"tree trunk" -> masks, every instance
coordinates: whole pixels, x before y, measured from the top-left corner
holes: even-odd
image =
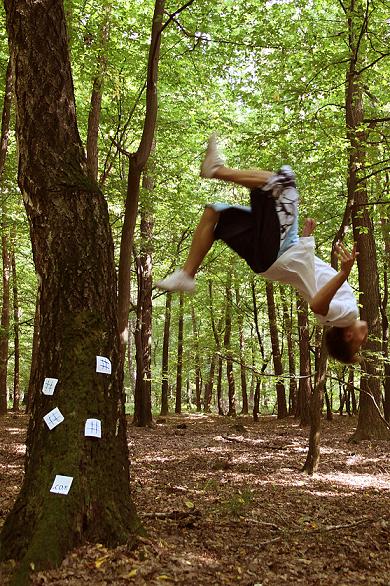
[[[212,392],[213,390],[215,370],[217,356],[217,352],[213,352],[211,356],[209,375],[208,381],[205,388],[204,403],[204,413],[210,413],[211,411]]]
[[[3,204],[3,215],[1,227],[2,227],[2,264],[3,272],[2,281],[3,285],[2,292],[2,308],[1,317],[0,340],[0,415],[6,414],[8,406],[8,390],[7,381],[8,365],[9,343],[10,307],[10,285],[11,263],[10,255],[8,250],[9,244],[9,231],[4,219],[5,211],[5,204]]]
[[[175,401],[175,414],[181,414],[182,408],[182,382],[183,360],[183,342],[184,320],[184,296],[183,292],[180,292],[179,299],[179,307],[178,330],[177,362],[176,384]]]
[[[169,409],[168,395],[169,391],[169,349],[170,329],[171,311],[172,295],[169,291],[166,295],[165,315],[164,324],[163,344],[162,361],[162,384],[161,407],[160,415],[164,416],[168,415]]]
[[[310,418],[311,422],[309,440],[309,447],[306,461],[302,470],[311,476],[318,468],[320,456],[320,438],[321,416],[323,401],[323,392],[326,378],[327,364],[327,354],[325,342],[325,336],[323,336],[321,347],[320,357],[314,389],[310,399]]]
[[[300,418],[300,425],[305,426],[310,424],[310,400],[312,389],[310,376],[311,372],[310,357],[308,314],[308,303],[298,296],[297,298],[298,327],[299,335],[300,363],[300,375],[298,393],[298,408],[296,416]]]
[[[123,372],[119,367],[119,344],[114,255],[107,205],[97,186],[89,177],[77,127],[63,4],[58,0],[35,2],[6,0],[7,26],[16,74],[17,133],[19,153],[19,183],[29,220],[35,267],[42,285],[40,300],[40,336],[36,368],[34,372],[34,402],[27,437],[26,471],[20,493],[3,527],[0,538],[0,557],[22,560],[17,578],[21,584],[32,564],[37,568],[58,565],[68,551],[85,540],[111,545],[128,542],[131,535],[140,527],[129,491],[129,465],[123,395]],[[50,490],[56,474],[74,477],[69,495],[54,494]],[[84,437],[85,420],[90,417],[101,419],[103,434],[100,440]],[[64,422],[50,432],[42,417],[57,406],[65,418]],[[109,375],[96,373],[96,356],[109,357],[113,372]],[[40,392],[45,376],[59,379],[54,396],[47,396]]]
[[[235,385],[232,356],[231,345],[232,312],[232,285],[231,272],[229,272],[225,291],[226,291],[225,327],[224,340],[224,345],[226,356],[226,370],[228,385],[228,411],[227,415],[234,417],[236,416],[235,400]]]
[[[137,325],[136,350],[137,374],[136,378],[134,412],[133,425],[140,427],[151,426],[153,422],[151,402],[151,350],[152,328],[152,249],[153,215],[145,196],[141,204],[141,238],[140,257],[137,264],[138,270]],[[144,182],[144,188],[149,191],[153,188],[146,176]]]
[[[243,415],[248,415],[248,401],[247,384],[246,373],[245,350],[244,330],[243,323],[243,314],[242,309],[240,303],[240,296],[239,287],[237,283],[235,285],[236,307],[238,317],[237,317],[239,332],[240,363],[241,383],[242,406],[241,413]]]
[[[290,380],[289,387],[289,407],[288,411],[289,415],[293,415],[296,413],[297,395],[297,384],[295,368],[295,358],[292,331],[292,318],[285,299],[285,293],[286,289],[280,286],[280,296],[281,294],[286,336],[287,340],[288,358]]]
[[[125,213],[121,239],[118,275],[118,299],[119,329],[121,340],[121,360],[124,365],[125,348],[128,338],[128,318],[130,303],[130,278],[131,256],[138,206],[141,175],[147,163],[153,144],[156,124],[158,104],[157,97],[158,66],[160,54],[161,36],[163,28],[163,19],[165,4],[165,0],[155,0],[155,4],[150,45],[148,59],[146,91],[146,106],[142,137],[137,151],[129,156],[129,164]]]
[[[20,407],[20,357],[19,334],[19,312],[18,289],[15,256],[15,236],[14,234],[12,240],[11,259],[12,273],[13,295],[13,312],[14,322],[13,326],[14,332],[14,360],[13,395],[13,411],[19,411]]]
[[[199,337],[196,320],[195,312],[193,304],[191,306],[191,311],[193,331],[194,338],[195,354],[195,393],[196,411],[201,413],[201,377],[200,360]]]
[[[260,379],[257,379],[256,384],[254,395],[253,416],[253,420],[256,422],[260,421],[259,420],[259,416],[260,410],[259,406],[260,402],[260,395],[261,383]]]
[[[385,252],[384,268],[383,275],[383,297],[381,305],[382,321],[382,348],[384,359],[384,379],[383,383],[384,391],[384,395],[383,406],[385,419],[390,423],[390,368],[389,345],[389,320],[387,316],[389,296],[389,272],[390,246],[390,205],[382,211],[381,221]],[[387,173],[386,186],[385,192],[388,196],[390,189],[389,180],[389,176]]]
[[[11,269],[8,248],[8,234],[9,232],[6,220],[6,208],[5,201],[2,201],[2,215],[1,221],[2,239],[2,263],[3,273],[2,308],[0,328],[0,415],[7,413],[7,377],[8,355],[9,333],[9,282]],[[2,115],[0,145],[0,184],[1,186],[8,146],[11,110],[12,99],[13,71],[11,56],[8,61],[5,80],[5,88]]]
[[[258,316],[258,312],[256,298],[256,291],[254,278],[252,276],[251,284],[253,311],[254,323],[261,356],[262,359],[261,374],[265,373],[269,360],[265,355],[265,350],[262,338],[259,327]],[[254,421],[258,421],[258,415],[260,411],[259,407],[260,401],[261,378],[257,378],[255,391],[254,398],[253,415]]]
[[[390,432],[377,412],[370,394],[379,406],[381,400],[380,385],[381,364],[373,357],[381,351],[381,333],[379,282],[375,241],[372,222],[367,206],[368,200],[365,165],[366,157],[365,144],[367,136],[364,128],[363,83],[360,70],[364,67],[364,47],[368,15],[360,0],[350,0],[346,13],[348,28],[349,50],[350,59],[346,79],[346,121],[347,137],[350,145],[348,167],[348,201],[352,203],[351,212],[354,238],[359,254],[357,260],[359,279],[361,317],[368,322],[369,338],[366,348],[371,356],[365,359],[362,365],[363,375],[361,381],[360,407],[357,428],[350,440],[355,442],[367,439],[390,439]]]
[[[272,351],[275,375],[279,376],[283,376],[283,368],[280,351],[279,344],[277,325],[273,283],[270,281],[266,281],[266,291],[268,312]],[[288,415],[285,390],[283,379],[276,379],[276,386],[278,410],[277,415],[278,419],[284,418]]]
[[[223,416],[224,416],[223,402],[222,391],[222,381],[223,365],[223,361],[221,357],[222,356],[218,356],[218,365],[217,386],[217,405],[218,415]]]

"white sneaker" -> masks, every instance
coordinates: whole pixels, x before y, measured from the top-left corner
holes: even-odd
[[[184,271],[180,269],[176,271],[164,279],[160,281],[155,284],[160,289],[172,292],[177,291],[189,292],[193,292],[195,288],[195,280],[191,277]]]
[[[225,161],[218,151],[216,137],[215,133],[212,133],[209,139],[205,158],[201,166],[200,176],[204,178],[212,178],[214,175],[218,167],[225,165]]]

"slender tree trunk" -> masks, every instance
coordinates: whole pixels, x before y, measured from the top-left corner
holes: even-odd
[[[222,356],[218,356],[218,365],[217,386],[217,405],[218,415],[224,416],[222,389],[222,381],[223,365],[223,361],[221,357]]]
[[[214,382],[215,369],[217,357],[217,352],[212,352],[211,357],[208,381],[205,388],[204,405],[204,413],[211,413],[211,408],[212,394]]]
[[[184,295],[182,291],[179,296],[179,306],[178,329],[178,335],[177,358],[176,388],[175,401],[175,414],[181,414],[182,410],[182,382],[183,360],[183,350],[184,316]]]
[[[280,351],[279,344],[277,325],[273,283],[270,281],[266,281],[266,291],[268,312],[271,341],[272,351],[274,366],[274,371],[277,376],[284,376],[283,368]],[[278,410],[278,414],[277,416],[279,419],[287,417],[288,414],[284,384],[282,379],[276,379],[276,386]]]
[[[29,220],[35,266],[42,286],[40,298],[40,335],[37,363],[34,373],[34,401],[27,437],[26,471],[20,493],[4,524],[0,537],[0,558],[21,560],[15,583],[25,583],[32,564],[36,568],[58,565],[69,550],[85,540],[111,545],[128,542],[139,526],[129,488],[129,465],[123,395],[123,372],[119,367],[119,343],[114,254],[107,205],[97,185],[90,179],[77,127],[63,3],[58,0],[35,2],[5,0],[7,27],[16,72],[15,89],[18,122],[19,182]],[[98,441],[83,437],[86,418],[101,419],[104,436]],[[51,487],[57,474],[73,477],[73,482],[68,496],[51,493]],[[58,406],[66,421],[50,431],[42,417]],[[53,397],[40,393],[45,377],[56,377],[59,381]],[[96,356],[108,357],[112,365],[111,375],[96,373]]]
[[[195,393],[196,411],[201,413],[201,379],[200,358],[199,339],[199,335],[196,320],[195,312],[193,304],[191,306],[191,311],[193,331],[194,338],[195,354]]]
[[[300,418],[300,425],[305,426],[310,424],[310,400],[312,389],[310,376],[311,372],[310,359],[309,329],[308,320],[308,306],[306,301],[297,296],[298,329],[299,333],[300,365],[300,374],[298,394],[298,408],[296,416]]]
[[[295,360],[294,347],[292,333],[292,319],[285,297],[285,293],[286,289],[280,286],[280,293],[282,301],[283,312],[285,324],[285,329],[287,341],[289,371],[290,378],[289,389],[289,407],[288,411],[289,415],[294,415],[296,411],[297,397],[297,382],[295,368]]]
[[[259,408],[260,401],[260,397],[261,383],[260,379],[257,379],[256,384],[254,396],[253,415],[253,420],[256,422],[260,421],[259,420],[260,406]]]
[[[155,0],[155,4],[148,60],[146,92],[146,109],[142,137],[137,151],[129,156],[129,164],[125,213],[121,239],[118,278],[118,296],[119,328],[121,339],[121,360],[124,365],[125,348],[128,338],[128,318],[130,303],[130,281],[131,253],[137,214],[140,188],[140,178],[147,162],[153,145],[157,116],[158,103],[157,96],[158,67],[160,54],[161,36],[163,28],[163,18],[165,6],[165,0]]]
[[[133,424],[139,427],[151,426],[153,422],[151,402],[151,361],[152,317],[152,250],[153,216],[151,209],[144,196],[141,206],[141,245],[138,266],[137,331],[137,354],[141,354],[137,358],[137,373]],[[153,188],[145,175],[144,182],[144,188],[149,191]]]
[[[241,415],[248,415],[248,400],[247,385],[246,372],[245,349],[244,329],[243,322],[243,316],[241,308],[239,287],[236,281],[235,286],[235,291],[236,303],[238,318],[239,337],[240,359],[241,386],[242,404]]]
[[[225,322],[224,345],[226,356],[226,369],[228,385],[228,411],[227,415],[234,417],[236,416],[235,400],[235,384],[233,368],[233,364],[231,346],[232,313],[232,285],[231,272],[228,275],[228,280],[226,286],[226,299]]]
[[[3,207],[2,232],[2,257],[3,273],[2,280],[3,284],[2,293],[2,308],[1,317],[0,340],[0,415],[7,413],[8,395],[7,375],[8,371],[9,339],[10,313],[10,287],[11,261],[9,251],[9,239],[8,228],[5,223],[4,216],[4,204]]]
[[[172,294],[168,292],[166,295],[165,316],[164,323],[163,346],[162,359],[162,383],[161,406],[160,414],[163,416],[168,415],[169,409],[168,397],[169,389],[169,348],[170,330],[171,312]]]
[[[19,334],[19,312],[18,289],[15,255],[15,236],[14,234],[12,240],[11,259],[12,273],[13,295],[13,314],[14,322],[13,326],[14,332],[14,360],[13,395],[13,411],[20,411],[20,357]]]
[[[311,476],[318,468],[320,456],[320,438],[321,416],[323,401],[323,391],[326,378],[327,364],[327,354],[325,342],[325,337],[323,336],[321,347],[320,357],[314,389],[310,399],[310,418],[311,422],[309,440],[309,447],[306,461],[302,470]]]
[[[251,286],[252,296],[253,310],[254,324],[261,356],[262,359],[261,374],[265,373],[269,360],[265,355],[265,350],[262,337],[259,329],[258,312],[256,298],[256,291],[254,278],[252,276]],[[253,415],[254,421],[258,421],[258,415],[260,411],[259,405],[260,403],[261,378],[257,378],[255,391],[254,398]]]
[[[5,414],[7,410],[8,391],[7,386],[8,349],[9,339],[9,283],[11,267],[8,246],[8,234],[9,232],[6,220],[6,207],[5,200],[3,200],[1,213],[2,213],[1,225],[2,237],[2,263],[3,273],[2,308],[0,328],[0,415]],[[10,124],[12,97],[13,75],[12,61],[10,56],[8,62],[5,80],[5,89],[2,114],[0,145],[0,184],[1,186],[8,146]]]

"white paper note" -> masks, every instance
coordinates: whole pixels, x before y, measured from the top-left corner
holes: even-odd
[[[62,414],[58,408],[56,407],[51,411],[44,416],[43,418],[45,422],[49,428],[51,430],[64,421],[64,418]]]
[[[50,490],[50,492],[55,493],[67,495],[69,491],[73,480],[73,477],[58,475],[56,475],[55,479],[52,486]]]
[[[96,356],[96,372],[107,374],[111,374],[111,362],[108,358],[101,356]]]
[[[88,436],[101,438],[101,421],[97,419],[91,418],[90,418],[86,420],[85,427],[85,436]]]
[[[46,395],[53,395],[54,393],[55,388],[58,382],[58,379],[54,378],[45,378],[42,390],[42,393]]]

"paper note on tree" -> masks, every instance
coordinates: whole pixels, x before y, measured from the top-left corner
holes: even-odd
[[[51,430],[64,421],[64,418],[62,414],[58,408],[56,407],[51,411],[44,416],[43,418],[45,422],[49,428]]]
[[[86,420],[85,427],[85,436],[88,436],[101,438],[101,421],[98,419],[90,418]]]
[[[42,393],[46,395],[53,395],[55,390],[55,388],[58,382],[58,379],[54,378],[45,378],[42,390]]]
[[[96,372],[107,374],[111,374],[111,362],[108,358],[101,356],[96,356]]]
[[[69,491],[72,483],[73,481],[73,477],[58,475],[56,475],[55,479],[52,486],[50,490],[50,492],[67,495]]]

